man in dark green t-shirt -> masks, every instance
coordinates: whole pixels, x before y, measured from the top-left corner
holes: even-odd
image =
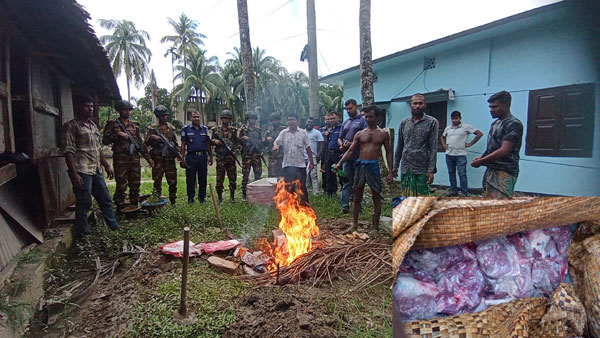
[[[483,165],[487,167],[483,180],[482,186],[484,190],[484,197],[494,197],[498,198],[507,197],[512,197],[519,172],[519,152],[522,144],[523,126],[520,120],[513,116],[510,111],[511,101],[511,94],[505,91],[501,91],[491,96],[488,100],[491,116],[496,119],[492,124],[489,132],[486,151],[480,157],[474,158],[471,165],[476,168]]]

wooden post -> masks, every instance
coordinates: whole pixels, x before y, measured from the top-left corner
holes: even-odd
[[[190,231],[189,227],[184,227],[184,250],[182,259],[183,265],[182,274],[181,295],[181,299],[179,309],[175,311],[174,316],[175,321],[183,325],[190,325],[196,323],[196,319],[194,311],[188,311],[187,304],[187,283],[188,277],[189,255],[189,235]]]
[[[183,261],[182,278],[181,293],[181,297],[180,306],[178,312],[181,317],[187,317],[187,286],[189,258],[189,234],[190,230],[187,226],[184,229],[184,250],[182,259]]]
[[[213,186],[212,183],[209,183],[209,187],[210,187],[213,204],[215,208],[217,219],[219,226],[224,232],[226,236],[230,239],[234,239],[235,238],[228,229],[224,227],[221,217],[218,203],[216,197],[215,191]]]
[[[221,217],[219,208],[216,197],[215,191],[213,186],[212,183],[209,183],[209,186],[211,191],[211,195],[214,207],[215,207],[217,220],[219,224],[220,228],[223,228],[223,225]]]

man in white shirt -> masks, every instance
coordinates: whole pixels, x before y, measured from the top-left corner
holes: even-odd
[[[446,127],[441,137],[441,142],[446,151],[446,160],[451,188],[451,196],[457,196],[459,192],[457,185],[456,174],[458,172],[460,183],[460,195],[468,195],[468,182],[466,172],[466,165],[467,161],[466,154],[466,148],[470,147],[478,141],[484,134],[472,126],[461,122],[461,113],[458,111],[452,111],[451,116],[452,124]],[[471,142],[467,142],[470,134],[476,134],[475,138]]]
[[[293,183],[296,179],[300,181],[301,199],[301,203],[305,205],[308,204],[308,193],[306,187],[306,171],[307,165],[304,156],[304,152],[307,152],[309,161],[308,166],[309,169],[314,169],[313,155],[310,146],[307,132],[302,129],[298,129],[298,114],[292,113],[287,116],[288,127],[280,132],[279,136],[274,140],[273,151],[278,151],[280,146],[283,146],[284,157],[283,155],[282,171],[289,190],[293,192],[296,188]]]
[[[311,170],[307,169],[307,182],[306,180],[307,190],[311,185],[314,194],[318,196],[320,192],[316,165],[318,164],[318,160],[321,158],[324,146],[324,138],[322,134],[318,129],[314,129],[314,120],[311,116],[306,120],[305,129],[308,135],[310,147],[313,152],[313,161],[315,168]],[[307,152],[305,150],[305,162],[308,164],[309,161]]]

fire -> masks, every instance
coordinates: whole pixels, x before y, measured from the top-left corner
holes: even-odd
[[[319,229],[316,224],[316,215],[313,209],[309,206],[299,204],[299,198],[302,193],[301,191],[289,192],[286,188],[286,183],[282,180],[277,183],[275,200],[277,209],[280,211],[281,219],[278,226],[283,232],[286,238],[286,246],[277,245],[277,240],[270,246],[265,240],[262,246],[264,251],[270,253],[273,259],[267,266],[268,271],[273,271],[277,269],[277,264],[281,267],[289,265],[299,256],[310,251],[312,247],[311,237],[319,235]],[[299,187],[300,183],[297,179],[294,183]]]

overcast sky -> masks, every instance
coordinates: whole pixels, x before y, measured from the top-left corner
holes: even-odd
[[[515,14],[558,1],[554,0],[422,0],[418,1],[382,0],[371,0],[371,30],[373,55],[374,59],[442,37]],[[162,36],[174,34],[166,18],[177,19],[182,12],[199,23],[198,31],[207,36],[203,44],[209,56],[216,55],[221,65],[229,58],[228,53],[239,44],[236,0],[173,0],[167,1],[145,0],[78,0],[91,15],[91,23],[99,36],[109,33],[98,25],[98,19],[127,19],[135,22],[137,28],[148,32],[151,38],[148,45],[153,53],[149,68],[155,70],[158,86],[172,90],[171,58],[164,56],[169,45],[159,43]],[[308,63],[299,61],[301,51],[307,42],[306,25],[306,0],[248,0],[251,44],[265,50],[267,54],[276,58],[291,72],[300,70],[308,74]],[[327,75],[357,65],[359,61],[359,29],[358,24],[359,0],[315,0],[319,75]],[[126,84],[124,76],[119,76],[118,81],[122,96],[126,98]],[[143,86],[137,89],[132,84],[132,97],[143,97]]]

